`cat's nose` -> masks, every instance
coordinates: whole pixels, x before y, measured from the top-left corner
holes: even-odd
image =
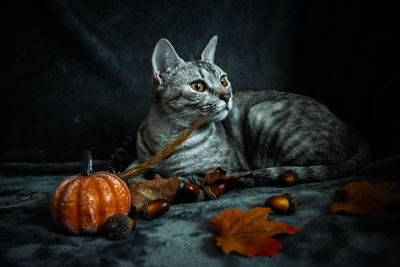
[[[232,95],[228,92],[229,93],[224,93],[219,96],[220,99],[226,101],[224,102],[228,102],[231,96]]]

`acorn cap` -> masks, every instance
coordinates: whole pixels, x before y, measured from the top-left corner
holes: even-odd
[[[212,200],[218,198],[221,194],[225,192],[227,188],[227,184],[225,183],[215,183],[208,186],[204,186],[203,188],[204,192],[208,199]]]
[[[207,199],[212,200],[216,199],[217,197],[211,190],[209,186],[204,186],[203,188],[204,192],[204,196],[205,195]]]
[[[284,195],[289,201],[289,208],[286,214],[290,215],[296,212],[297,208],[299,203],[298,203],[297,199],[290,194],[289,193],[285,193]]]
[[[109,217],[104,224],[102,228],[104,232],[107,237],[113,240],[121,240],[125,239],[129,236],[132,231],[132,222],[131,222],[129,217],[123,214],[116,214],[114,215]]]

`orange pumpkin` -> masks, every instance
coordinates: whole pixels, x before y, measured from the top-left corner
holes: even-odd
[[[74,175],[62,181],[56,190],[52,199],[51,210],[54,220],[56,224],[73,234],[86,233],[96,233],[103,225],[108,217],[118,213],[123,214],[128,214],[131,204],[131,198],[129,190],[125,182],[113,174],[106,172],[97,172],[93,173],[91,155],[90,151],[85,151],[84,154],[85,161],[83,174]]]

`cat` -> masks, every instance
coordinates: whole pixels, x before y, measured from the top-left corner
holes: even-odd
[[[152,84],[154,99],[148,115],[140,125],[137,133],[136,146],[137,159],[130,167],[149,159],[165,146],[171,143],[183,132],[206,115],[210,114],[206,123],[199,128],[169,156],[155,164],[152,169],[163,177],[178,176],[180,184],[192,183],[201,187],[205,173],[219,167],[229,171],[228,175],[251,172],[263,175],[254,179],[238,179],[246,186],[270,185],[276,183],[281,174],[288,171],[295,175],[300,183],[319,181],[340,177],[358,169],[369,160],[369,147],[363,138],[355,129],[339,119],[329,111],[327,107],[315,100],[305,96],[285,92],[268,90],[260,91],[233,91],[227,73],[213,62],[218,38],[214,35],[197,58],[187,62],[180,58],[171,44],[167,39],[160,39],[154,49],[152,56],[152,65],[153,69]]]

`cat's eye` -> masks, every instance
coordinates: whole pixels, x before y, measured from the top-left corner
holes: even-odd
[[[220,79],[220,83],[225,87],[229,86],[228,85],[228,81],[226,75],[223,75]]]
[[[205,88],[205,84],[201,81],[195,81],[197,82],[193,82],[190,84],[191,88],[199,92],[203,92]]]

